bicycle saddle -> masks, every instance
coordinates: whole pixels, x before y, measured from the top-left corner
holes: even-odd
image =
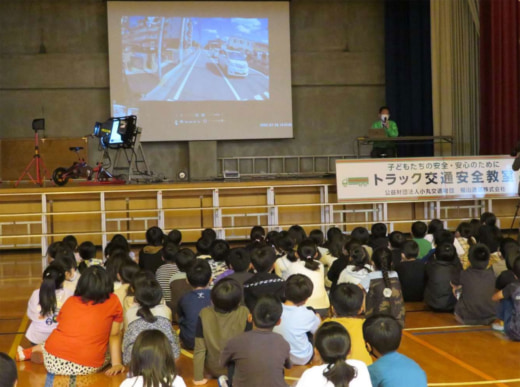
[[[72,151],[77,152],[84,149],[83,147],[70,147],[69,150]]]

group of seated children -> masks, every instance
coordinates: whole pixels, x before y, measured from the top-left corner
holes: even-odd
[[[463,222],[455,234],[445,229],[442,221],[415,222],[411,228],[412,240],[396,230],[388,235],[383,223],[373,224],[370,234],[364,227],[357,227],[348,235],[334,227],[328,230],[326,243],[322,230],[313,230],[308,238],[303,227],[295,226],[286,231],[266,233],[260,225],[251,229],[251,242],[244,247],[232,248],[211,229],[205,229],[196,244],[196,252],[181,246],[182,234],[176,229],[165,236],[160,228],[154,226],[146,232],[147,244],[135,258],[126,239],[121,235],[115,235],[104,251],[104,259],[96,259],[96,247],[90,242],[77,243],[73,236],[52,244],[48,250],[49,265],[44,271],[41,285],[29,299],[27,313],[31,321],[25,337],[32,345],[18,350],[17,359],[42,362],[50,374],[81,375],[103,371],[110,376],[129,370],[129,377],[122,386],[185,385],[175,366],[181,347],[193,351],[194,385],[206,384],[209,378],[218,379],[220,386],[285,386],[284,369],[296,365],[308,366],[297,386],[426,386],[426,376],[417,364],[397,351],[405,321],[404,301],[424,301],[433,311],[454,312],[455,319],[464,324],[490,324],[514,340],[520,340],[520,322],[517,317],[520,295],[520,246],[511,238],[502,238],[493,214],[484,213],[479,221]]]

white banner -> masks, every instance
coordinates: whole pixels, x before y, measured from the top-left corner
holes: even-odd
[[[479,156],[475,157],[446,157],[386,159],[336,160],[337,195],[340,202],[353,201],[388,201],[421,200],[464,199],[518,196],[518,174],[512,170],[512,164],[515,158],[503,156]]]

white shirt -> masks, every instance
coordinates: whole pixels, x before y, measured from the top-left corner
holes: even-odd
[[[359,285],[361,285],[365,290],[368,293],[370,287],[370,283],[372,279],[379,279],[383,278],[382,271],[374,271],[370,273],[369,273],[360,281]],[[397,272],[393,271],[389,271],[388,273],[388,277],[391,278],[398,278],[398,276]]]
[[[281,323],[273,328],[273,332],[281,334],[290,346],[290,357],[293,364],[298,365],[306,365],[312,357],[313,353],[313,346],[307,334],[309,332],[313,334],[317,331],[321,323],[321,319],[313,312],[304,306],[287,305],[283,304],[283,312],[281,316]]]
[[[287,257],[287,255],[284,255],[276,260],[274,266],[275,274],[284,280],[288,279],[288,272],[289,268],[293,262],[290,261]]]
[[[120,384],[120,387],[143,387],[144,385],[142,376],[136,376],[138,377],[134,377],[126,379]],[[186,387],[186,385],[182,377],[178,376],[176,376],[172,384],[171,383],[171,387]]]
[[[33,343],[38,344],[45,342],[48,337],[57,326],[56,317],[66,300],[73,295],[73,292],[67,289],[57,289],[55,293],[56,297],[56,312],[52,314],[43,317],[40,315],[41,307],[39,304],[39,297],[40,289],[36,289],[32,294],[28,302],[27,315],[31,322],[27,330],[26,335],[27,339]]]
[[[368,263],[363,268],[357,271],[353,270],[356,268],[354,265],[348,265],[340,274],[337,284],[346,283],[351,283],[357,285],[361,282],[361,280],[374,270]]]
[[[315,366],[305,371],[302,375],[296,386],[299,387],[335,387],[332,383],[327,380],[323,373],[328,365],[325,364],[323,365]],[[372,387],[370,376],[366,365],[362,361],[350,359],[345,362],[357,369],[356,377],[349,383],[349,387]]]
[[[330,305],[328,295],[326,291],[324,280],[324,266],[318,261],[316,261],[319,265],[318,269],[313,271],[305,267],[305,262],[303,261],[292,262],[287,272],[287,277],[288,277],[294,274],[302,274],[311,279],[314,288],[311,297],[306,301],[306,306],[310,306],[316,309],[324,309],[329,308]]]

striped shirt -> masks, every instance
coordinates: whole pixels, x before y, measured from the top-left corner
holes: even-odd
[[[156,272],[156,278],[160,285],[163,293],[163,296],[166,302],[171,301],[171,291],[169,286],[171,277],[175,274],[179,272],[177,265],[173,263],[165,263],[158,268]]]

